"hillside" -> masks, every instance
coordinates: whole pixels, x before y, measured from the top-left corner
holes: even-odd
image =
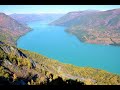
[[[62,16],[64,15],[62,14],[51,14],[43,13],[45,14],[40,13],[42,14],[14,14],[8,15],[13,18],[19,22],[23,24],[25,24],[32,21],[39,21],[43,23],[49,23],[61,17]]]
[[[38,85],[52,87],[50,86],[63,87],[67,86],[70,87],[80,87],[80,85],[120,85],[120,75],[110,73],[106,71],[89,67],[79,67],[69,64],[64,64],[55,60],[51,59],[41,55],[34,52],[29,51],[18,48],[15,46],[15,42],[19,36],[24,34],[28,31],[29,31],[29,28],[20,24],[16,21],[8,16],[4,14],[1,14],[1,23],[0,28],[1,26],[0,32],[1,30],[0,39],[0,85]],[[20,29],[17,27],[20,26]],[[13,39],[14,40],[9,40],[9,39]],[[5,29],[2,28],[4,27]],[[28,30],[24,30],[25,29],[26,29]]]
[[[67,26],[67,27],[75,25],[81,23],[79,22],[84,23],[79,19],[82,19],[80,18],[86,15],[92,15],[100,11],[92,10],[86,10],[84,11],[78,11],[70,12],[66,14],[62,17],[50,23],[50,25],[56,25]]]
[[[120,45],[120,9],[112,9],[114,10],[100,11],[85,11],[71,12],[67,14],[59,19],[51,23],[51,25],[59,25],[66,26],[69,28],[66,31],[70,33],[71,33],[77,37],[78,37],[79,40],[83,42],[98,44],[113,45]]]
[[[60,81],[61,82],[65,85],[67,85],[71,84],[76,85],[78,84],[78,86],[81,85],[103,85],[120,85],[120,76],[115,74],[110,73],[103,70],[96,69],[88,67],[78,67],[68,64],[64,64],[52,59],[46,57],[36,53],[20,49],[10,45],[5,44],[4,42],[0,42],[0,76],[1,80],[0,84],[20,85],[53,85],[51,86],[61,85]],[[67,83],[68,81],[68,84]]]
[[[30,28],[26,26],[21,24],[12,18],[7,15],[3,13],[0,13],[0,41],[3,41],[13,45],[17,44],[15,43],[18,38],[22,35],[31,30],[30,29]]]

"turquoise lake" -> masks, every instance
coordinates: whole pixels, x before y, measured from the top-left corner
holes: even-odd
[[[36,52],[53,59],[60,61],[60,62],[72,64],[78,66],[91,67],[106,70],[106,71],[118,74],[120,74],[120,47],[112,46],[97,45],[93,44],[88,44],[80,42],[75,36],[68,33],[64,31],[65,29],[65,27],[57,26],[51,26],[44,23],[45,24],[43,24],[39,22],[32,22],[28,23],[28,26],[32,28],[33,30],[20,38],[17,42],[17,47]]]

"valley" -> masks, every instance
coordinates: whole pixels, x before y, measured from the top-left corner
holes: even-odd
[[[21,21],[22,16],[18,14],[14,14],[11,16],[7,15],[4,13],[0,13],[0,85],[38,85],[48,87],[79,87],[79,89],[81,85],[120,85],[119,55],[120,49],[119,47],[109,46],[111,45],[115,45],[119,46],[119,8],[114,10],[104,11],[105,12],[97,11],[89,11],[71,12],[66,15],[62,17],[58,15],[56,17],[49,20],[44,23],[40,21],[40,23],[34,16],[33,20],[34,21],[30,20],[31,15],[25,15]],[[53,21],[58,18],[61,18],[56,21]],[[99,44],[101,45],[95,45],[92,43]],[[88,43],[81,43],[86,42]],[[49,22],[52,21],[52,23]]]

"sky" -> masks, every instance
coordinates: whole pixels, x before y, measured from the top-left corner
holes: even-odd
[[[72,11],[76,11],[89,10],[101,10],[103,11],[113,9],[120,8],[120,5],[0,5],[0,12],[2,12],[6,14],[11,14],[15,13],[22,14],[26,14],[33,13],[31,14],[35,13],[33,14],[46,13],[67,13]]]

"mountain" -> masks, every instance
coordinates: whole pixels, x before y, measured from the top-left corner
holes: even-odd
[[[110,73],[106,71],[89,67],[79,67],[69,64],[64,64],[56,60],[51,59],[37,53],[21,49],[16,47],[13,43],[15,44],[17,39],[16,37],[16,40],[11,40],[8,44],[8,39],[4,40],[5,39],[2,39],[7,37],[12,39],[13,38],[18,35],[19,37],[21,37],[17,34],[19,30],[20,32],[24,31],[24,26],[20,24],[16,21],[15,20],[4,14],[1,15],[4,15],[0,17],[2,17],[0,22],[2,22],[1,25],[1,29],[0,30],[3,31],[0,35],[0,85],[38,85],[48,87],[79,87],[82,85],[120,85],[120,75]],[[25,33],[20,33],[21,36],[26,33],[28,32],[23,32]],[[23,29],[16,29],[19,28],[15,26],[19,26]],[[8,33],[9,31],[12,35],[10,35]],[[3,27],[8,29],[6,29],[4,30]]]
[[[49,24],[53,25],[57,25],[66,26],[68,27],[66,31],[76,36],[80,41],[88,43],[100,44],[111,45],[120,45],[120,9],[112,9],[114,10],[100,11],[85,11],[71,12],[67,14],[59,19]]]
[[[48,23],[49,23],[59,18],[65,14],[49,14],[45,13],[47,14],[14,14],[8,15],[13,18],[19,22],[25,24],[28,22],[35,21],[39,21],[43,23],[43,22]]]
[[[0,84],[20,85],[34,85],[53,86],[60,86],[64,87],[65,84],[65,86],[78,85],[79,88],[79,85],[120,85],[120,75],[110,73],[103,70],[96,69],[88,67],[79,67],[69,64],[64,64],[52,59],[46,57],[39,54],[18,48],[15,47],[4,43],[5,42],[0,42]]]
[[[22,35],[31,30],[29,27],[22,24],[21,24],[12,18],[7,15],[3,13],[0,13],[0,41],[3,41],[13,45],[17,44],[14,42]]]
[[[61,25],[61,26],[67,26],[68,27],[69,26],[75,25],[81,22],[82,23],[82,21],[78,20],[81,19],[84,15],[90,15],[100,11],[95,11],[96,10],[74,11],[74,12],[70,12],[68,13],[62,17],[50,23],[50,25]],[[79,18],[79,19],[78,18]]]

